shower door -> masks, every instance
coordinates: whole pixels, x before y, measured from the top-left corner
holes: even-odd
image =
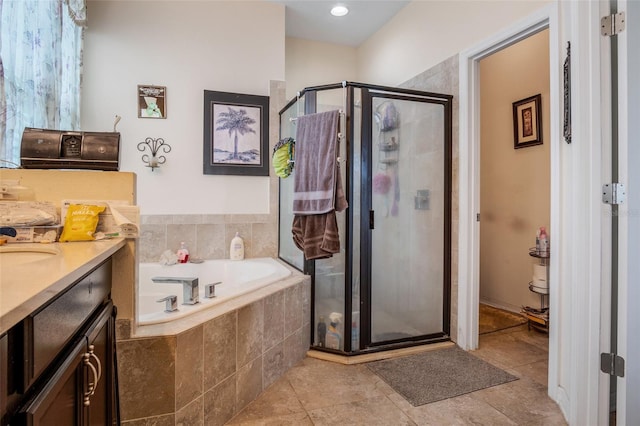
[[[362,250],[371,255],[362,257],[361,272],[364,283],[369,283],[363,290],[363,313],[369,317],[369,330],[363,330],[363,346],[370,347],[389,343],[444,338],[449,336],[450,264],[450,130],[450,102],[424,97],[363,91],[363,115],[371,120],[363,120],[363,140],[372,141],[363,145],[363,159],[362,188],[368,188],[362,195],[361,234]]]

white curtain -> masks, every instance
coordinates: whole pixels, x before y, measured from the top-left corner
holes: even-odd
[[[0,167],[4,167],[11,163],[20,164],[20,142],[25,127],[71,130],[78,130],[80,126],[80,95],[82,62],[83,32],[86,21],[86,0],[0,0]]]

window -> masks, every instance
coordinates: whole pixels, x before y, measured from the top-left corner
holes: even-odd
[[[0,9],[0,167],[19,164],[20,144],[24,127],[71,130],[78,130],[80,125],[80,93],[83,31],[86,18],[85,0],[3,0]]]

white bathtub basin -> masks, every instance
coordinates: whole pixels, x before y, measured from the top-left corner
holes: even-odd
[[[172,321],[195,313],[238,297],[283,279],[291,275],[291,271],[273,258],[258,258],[240,261],[220,260],[208,260],[199,264],[188,263],[167,266],[153,263],[140,263],[139,268],[138,291],[138,325],[148,325]],[[183,284],[165,283],[156,283],[152,282],[152,277],[197,277],[199,281],[199,303],[194,305],[183,305]],[[171,295],[178,296],[178,310],[170,313],[165,312],[165,302],[157,301]],[[218,283],[215,290],[216,298],[205,298],[205,284]]]

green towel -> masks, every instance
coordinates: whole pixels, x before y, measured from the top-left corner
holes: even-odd
[[[288,137],[279,141],[274,148],[272,157],[274,170],[277,176],[283,178],[287,178],[292,173],[294,166],[294,153],[295,139]]]

